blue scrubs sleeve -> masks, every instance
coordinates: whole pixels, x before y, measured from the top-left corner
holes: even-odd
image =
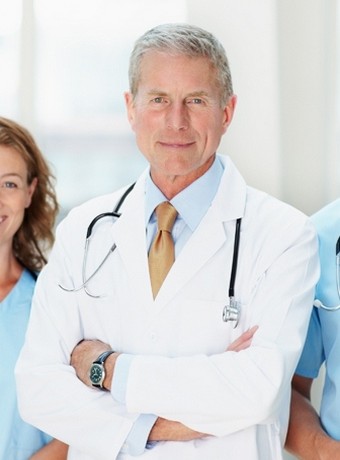
[[[321,328],[318,309],[314,307],[310,321],[306,340],[298,365],[296,370],[296,374],[313,379],[317,377],[321,366],[325,359]]]

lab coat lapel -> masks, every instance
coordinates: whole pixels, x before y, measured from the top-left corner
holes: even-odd
[[[233,238],[233,230],[229,235],[226,229],[225,223],[234,220],[244,215],[246,199],[246,185],[242,177],[228,157],[222,157],[225,170],[217,193],[209,210],[175,262],[163,284],[155,300],[155,304],[159,308],[169,302],[208,261],[224,244],[227,238]],[[149,172],[145,171],[137,182],[134,189],[127,198],[123,206],[121,219],[112,227],[112,237],[117,246],[117,250],[132,281],[134,290],[140,300],[153,301],[149,274],[145,230],[145,176]]]
[[[210,210],[204,218],[199,227],[190,239],[175,262],[163,284],[156,299],[157,304],[165,304],[170,301],[207,262],[221,247],[224,243],[226,239],[226,235],[223,224],[220,220],[214,220],[214,211]]]
[[[164,304],[170,301],[207,262],[212,256],[218,252],[225,243],[227,238],[234,238],[234,226],[229,235],[225,225],[226,222],[234,221],[238,218],[243,216],[245,211],[246,197],[246,186],[245,182],[229,158],[227,157],[222,160],[224,164],[225,171],[223,175],[219,189],[213,202],[207,213],[175,262],[162,286],[156,299],[157,304]]]
[[[146,244],[145,219],[145,177],[146,171],[138,180],[133,190],[126,200],[122,208],[122,214],[119,220],[112,228],[112,237],[117,246],[117,250],[122,260],[122,262],[133,284],[133,288],[138,299],[148,299],[152,298],[148,267]]]

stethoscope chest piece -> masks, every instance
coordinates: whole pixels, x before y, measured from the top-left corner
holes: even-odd
[[[232,322],[234,323],[233,327],[236,328],[238,325],[239,319],[240,317],[241,307],[240,303],[233,298],[234,297],[229,297],[228,302],[228,304],[224,306],[222,318],[224,322]]]
[[[234,246],[232,262],[231,273],[229,285],[229,293],[227,303],[223,309],[222,318],[224,322],[234,322],[233,328],[237,328],[239,320],[241,311],[241,306],[239,302],[235,300],[235,284],[238,262],[239,246],[240,238],[241,222],[241,218],[238,218],[236,221],[234,241]]]
[[[59,283],[59,287],[66,292],[76,292],[83,289],[87,295],[93,298],[99,298],[103,296],[90,293],[88,286],[89,282],[93,279],[102,268],[105,263],[110,256],[116,249],[116,244],[112,245],[105,256],[91,274],[87,276],[86,270],[90,241],[94,227],[101,219],[109,217],[116,219],[120,217],[119,210],[124,201],[133,188],[135,184],[132,184],[123,194],[116,205],[113,211],[102,213],[93,218],[87,229],[86,236],[82,268],[82,282],[77,287],[68,288]],[[234,244],[231,271],[227,304],[224,306],[222,316],[223,321],[232,323],[235,329],[238,325],[241,312],[241,304],[235,300],[235,283],[238,261],[241,222],[241,218],[237,218],[235,227]]]

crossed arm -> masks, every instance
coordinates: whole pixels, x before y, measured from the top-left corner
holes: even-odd
[[[333,439],[324,431],[321,425],[319,417],[311,403],[311,389],[313,381],[312,379],[296,375],[293,379],[290,422],[285,448],[301,460],[340,460],[340,442]]]
[[[41,449],[31,456],[29,460],[66,460],[68,451],[68,445],[58,440],[54,439],[52,441],[43,447]]]
[[[89,379],[89,370],[92,363],[103,351],[110,350],[110,346],[98,340],[84,340],[75,347],[72,353],[71,360],[71,364],[74,368],[79,379],[85,384],[91,387],[91,383]],[[195,431],[180,423],[158,417],[149,435],[148,441],[187,441],[201,438],[208,435]],[[226,351],[238,352],[247,348],[250,346],[254,335],[258,327],[254,326],[244,333],[237,339],[229,345]],[[120,353],[114,353],[109,356],[105,362],[105,379],[103,384],[106,389],[110,391],[114,373],[115,363]]]

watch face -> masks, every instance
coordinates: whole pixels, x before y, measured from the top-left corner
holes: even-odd
[[[95,363],[93,364],[92,364],[90,372],[90,379],[93,385],[100,385],[104,379],[104,370],[102,365],[100,364]]]

